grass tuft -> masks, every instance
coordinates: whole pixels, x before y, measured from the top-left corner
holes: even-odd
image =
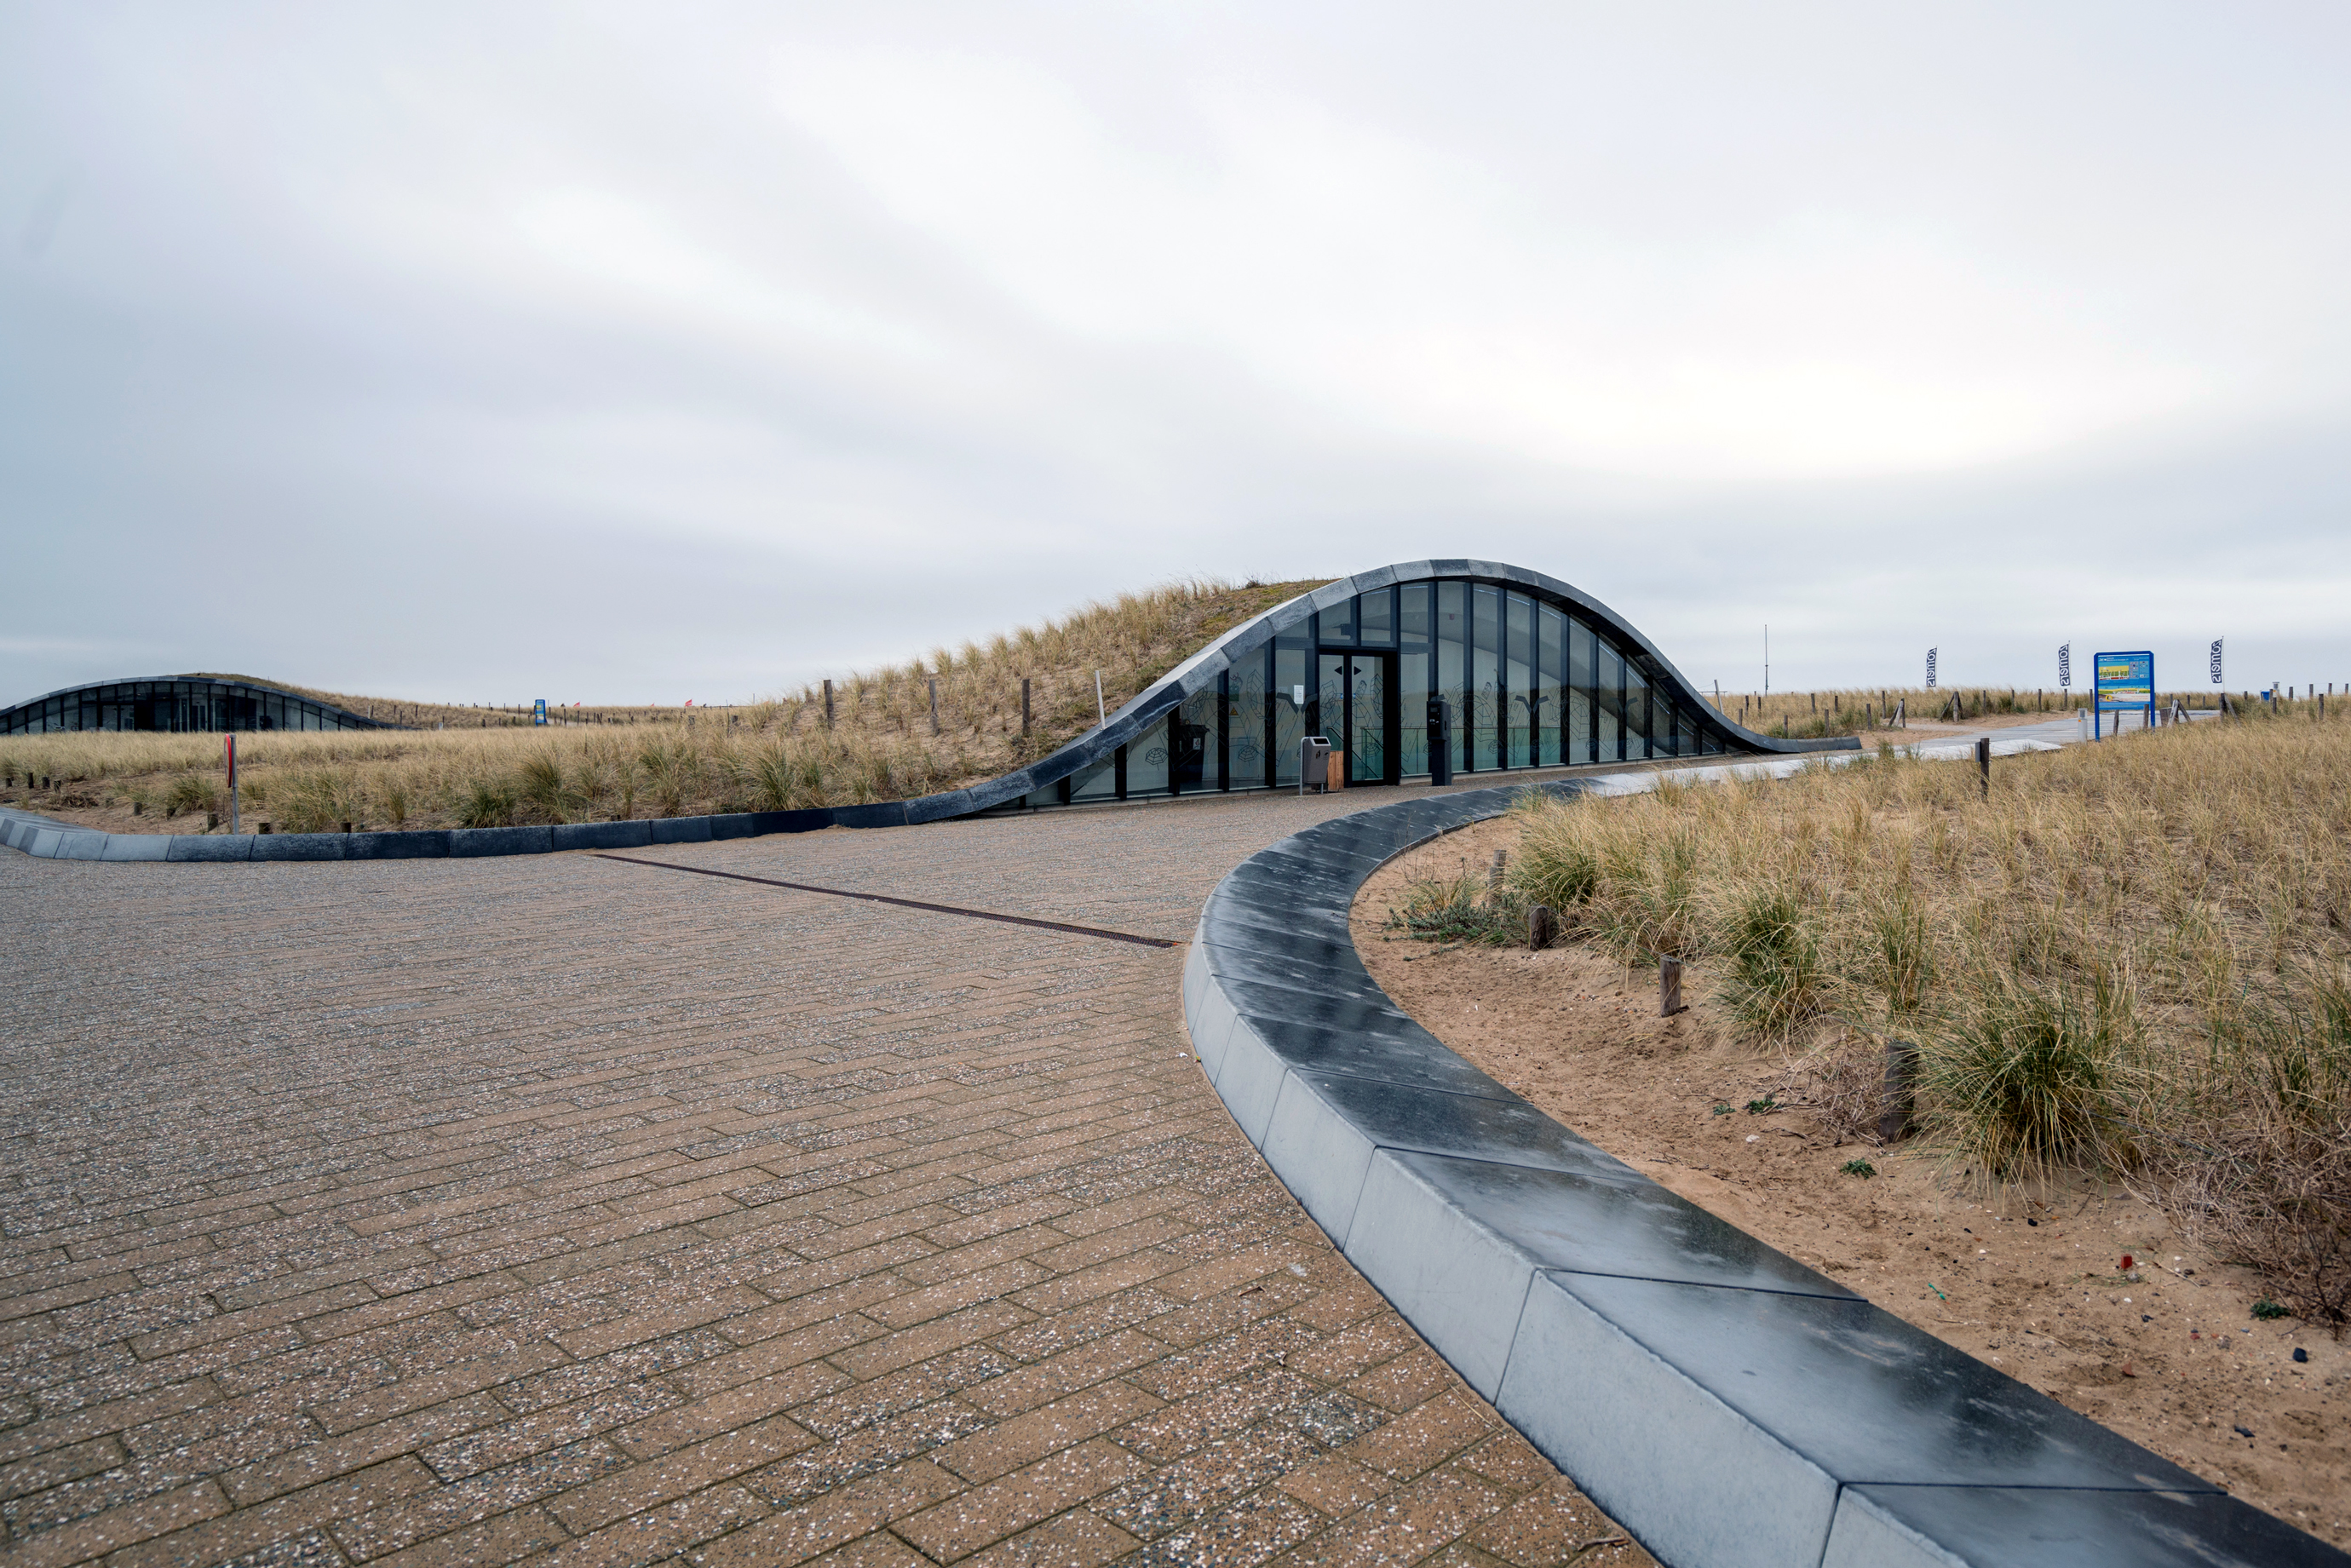
[[[2259,1272],[2271,1297],[2309,1322],[2351,1324],[2351,725],[2306,704],[1998,762],[1989,800],[1969,763],[1916,761],[1887,751],[1772,782],[1736,782],[1646,796],[1531,800],[1521,804],[1511,885],[1561,911],[1563,934],[1630,963],[1668,938],[1753,1033],[1791,1051],[1791,1092],[1865,1136],[1883,1095],[1880,1047],[1896,1039],[1917,1044],[1918,1113],[1931,1148],[1979,1183],[2037,1183],[2065,1173],[2103,1172],[2166,1207],[2184,1230]]]

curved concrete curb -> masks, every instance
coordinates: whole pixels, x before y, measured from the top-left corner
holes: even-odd
[[[636,848],[802,831],[831,826],[849,812],[868,807],[527,827],[259,835],[123,835],[75,828],[0,809],[0,843],[35,857],[118,862],[329,861],[421,858],[440,859]]]
[[[1243,862],[1207,901],[1184,975],[1184,1012],[1202,1066],[1239,1126],[1332,1241],[1462,1376],[1661,1560],[1682,1568],[1760,1564],[1853,1567],[2351,1564],[2350,1558],[1923,1333],[1681,1198],[1592,1145],[1448,1050],[1394,1006],[1364,970],[1348,933],[1349,906],[1365,878],[1395,854],[1505,810],[1520,789],[1503,788],[1380,807],[1303,831]],[[1600,780],[1536,786],[1566,794]]]

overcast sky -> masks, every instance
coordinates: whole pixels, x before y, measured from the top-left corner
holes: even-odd
[[[2053,684],[2055,648],[2154,646],[2165,685],[2200,684],[2210,639],[2229,638],[2231,686],[2350,679],[2351,13],[2337,5],[131,5],[0,4],[0,704],[83,679],[211,667],[368,693],[450,700],[730,701],[1009,627],[1171,576],[1334,576],[1399,559],[1483,555],[1549,570],[1611,602],[1698,681],[1756,686],[1770,622],[1774,687],[1917,682],[1930,643],[1947,681]]]

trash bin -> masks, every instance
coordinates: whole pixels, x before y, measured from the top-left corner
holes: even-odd
[[[1299,779],[1300,794],[1304,795],[1311,789],[1314,792],[1322,792],[1328,787],[1329,761],[1332,747],[1327,737],[1309,736],[1301,738]]]

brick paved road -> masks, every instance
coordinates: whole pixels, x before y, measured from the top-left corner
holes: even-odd
[[[1180,953],[567,856],[461,862],[158,867],[38,862],[0,852],[0,905],[18,979],[0,1030],[10,1094],[0,1110],[0,1564],[583,1563],[1089,1565],[1102,1563],[1556,1564],[1646,1561],[1629,1547],[1575,1548],[1614,1531],[1443,1366],[1331,1249],[1254,1156],[1183,1051]],[[1217,877],[1248,852],[1358,800],[1203,804],[644,852],[657,858],[1183,937]]]

